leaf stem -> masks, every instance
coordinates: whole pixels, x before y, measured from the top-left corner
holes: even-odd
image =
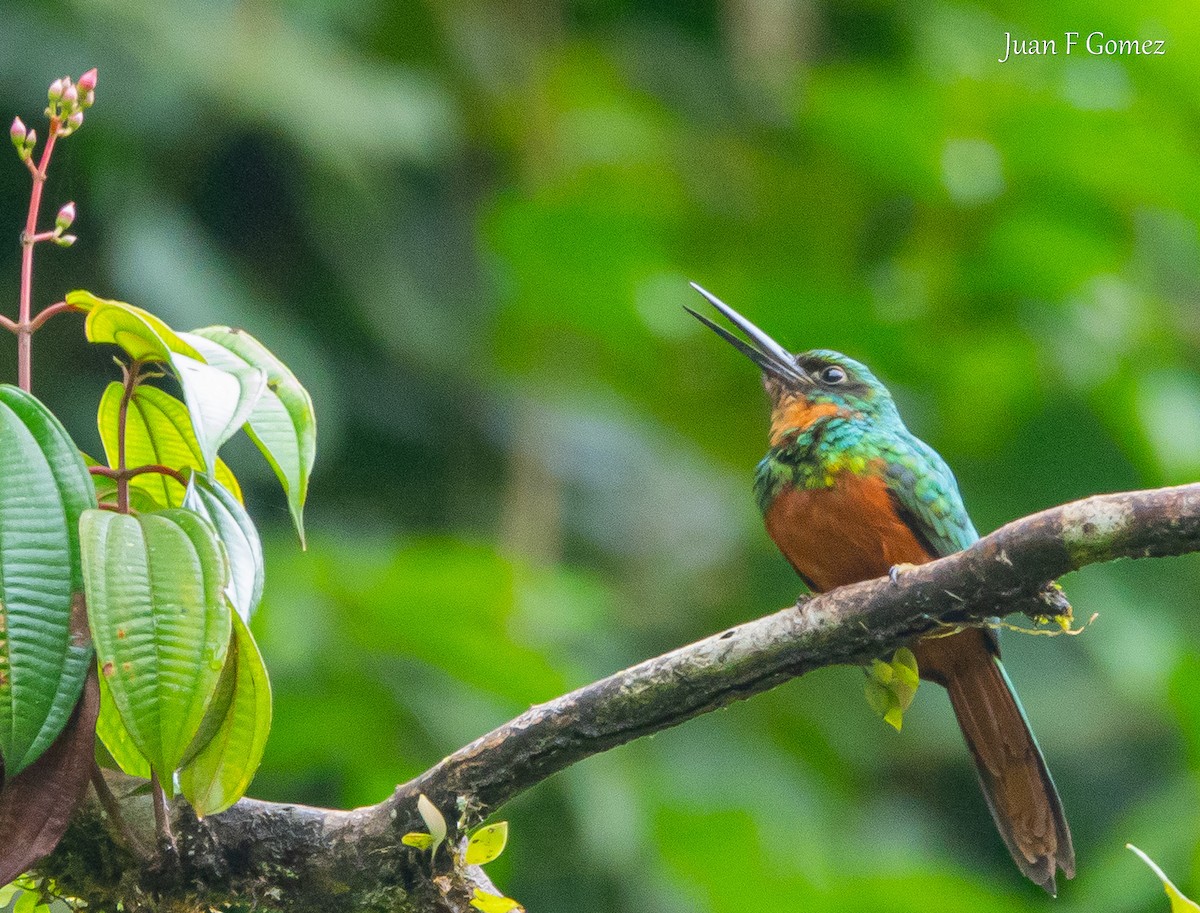
[[[166,801],[166,797],[157,773],[151,768],[151,789],[156,826],[161,852],[173,858],[177,856],[177,849],[171,829]]]
[[[28,393],[31,389],[31,343],[33,328],[30,320],[32,307],[33,254],[37,236],[37,223],[43,191],[50,161],[61,124],[57,118],[51,118],[48,133],[38,165],[34,168],[31,157],[28,161],[32,177],[31,195],[25,228],[21,238],[22,252],[18,318],[16,329],[18,340],[18,385]]]
[[[144,862],[152,859],[151,855],[134,833],[121,812],[119,802],[109,786],[99,765],[94,763],[91,776],[91,781],[101,805],[131,852]]]
[[[63,301],[59,301],[43,309],[37,316],[33,318],[29,325],[29,332],[32,333],[37,331],[47,320],[56,315],[64,312],[81,310]],[[13,324],[12,328],[14,332],[18,329],[17,325]]]
[[[127,481],[142,474],[155,473],[170,477],[186,488],[188,481],[187,477],[180,471],[161,464],[148,464],[140,466],[121,470],[103,466],[88,466],[89,472],[93,475],[98,475],[118,481],[123,480]]]
[[[137,387],[142,362],[134,360],[128,367],[123,366],[124,376],[124,391],[119,405],[118,424],[118,460],[116,480],[118,501],[117,506],[119,513],[130,513],[129,494],[129,477],[126,473],[126,439],[128,408],[134,391]]]

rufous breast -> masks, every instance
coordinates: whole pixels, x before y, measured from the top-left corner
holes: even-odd
[[[831,486],[811,489],[785,488],[772,502],[765,515],[765,525],[770,536],[798,573],[818,591],[826,591],[844,585],[885,575],[895,565],[924,563],[932,557],[897,512],[883,478],[876,474],[844,471],[836,475]]]

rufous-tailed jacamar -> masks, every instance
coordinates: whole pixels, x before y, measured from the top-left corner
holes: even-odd
[[[892,573],[902,565],[923,563],[968,547],[979,538],[963,505],[955,478],[941,456],[907,430],[887,389],[865,366],[835,351],[815,350],[793,355],[714,295],[693,286],[746,336],[742,339],[695,311],[689,311],[760,367],[771,405],[770,448],[756,470],[755,491],[768,533],[808,587],[815,593]],[[1000,833],[1019,869],[1053,895],[1057,867],[1069,878],[1075,873],[1072,841],[1056,789],[1000,658],[995,632],[975,627],[947,636],[923,638],[912,645],[921,677],[944,686],[975,764],[980,785]]]

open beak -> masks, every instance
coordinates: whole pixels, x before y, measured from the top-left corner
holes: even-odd
[[[760,329],[729,306],[694,282],[690,285],[749,339],[742,339],[686,305],[686,310],[745,355],[766,373],[790,385],[797,386],[809,384],[809,377],[798,369],[791,354]]]

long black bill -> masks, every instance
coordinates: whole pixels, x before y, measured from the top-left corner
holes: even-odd
[[[690,285],[714,307],[750,339],[742,339],[686,305],[685,309],[750,359],[764,371],[790,384],[806,384],[809,378],[797,368],[791,354],[768,335],[736,311],[693,281]]]

